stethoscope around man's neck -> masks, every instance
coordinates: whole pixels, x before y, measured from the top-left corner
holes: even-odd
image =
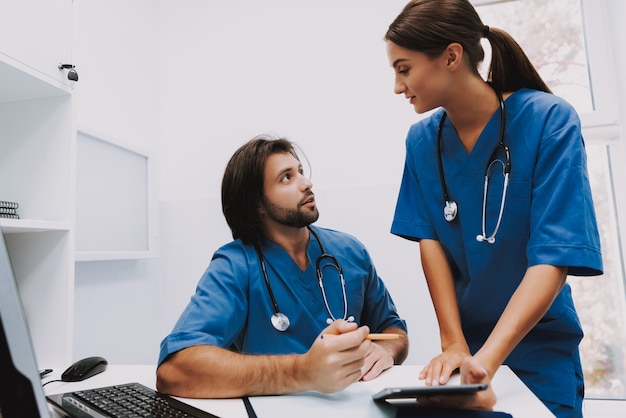
[[[321,251],[321,255],[316,260],[316,274],[321,291],[325,307],[329,316],[325,323],[330,324],[338,319],[333,314],[329,305],[324,286],[322,270],[325,267],[331,267],[336,269],[338,273],[342,291],[344,311],[341,319],[351,322],[355,320],[354,316],[348,316],[348,304],[344,278],[342,269],[340,264],[336,258],[326,252],[321,240],[317,234],[310,226],[306,228],[314,235],[317,241]],[[290,324],[289,318],[280,310],[270,284],[263,256],[259,247],[255,246],[260,262],[262,272],[267,289],[274,309],[274,314],[270,317],[273,327],[277,330],[283,332],[289,328]],[[330,262],[327,265],[322,267],[321,263],[326,260]]]
[[[500,226],[503,213],[511,168],[510,150],[504,143],[504,136],[506,121],[504,100],[500,91],[494,89],[498,97],[500,106],[500,123],[499,142],[492,152],[488,161],[485,171],[483,192],[482,215],[482,233],[476,236],[477,242],[486,242],[490,244],[495,243],[495,238]],[[492,233],[487,236],[486,229],[486,214],[489,174],[491,167],[496,163],[500,163],[502,166],[504,178],[503,190],[497,222]],[[437,147],[438,165],[440,178],[445,205],[443,211],[445,220],[451,222],[456,218],[458,211],[458,206],[456,202],[450,199],[446,185],[442,159],[441,146],[442,131],[447,114],[444,110],[438,127],[437,138]],[[505,157],[505,163],[495,157],[499,150],[503,150]]]

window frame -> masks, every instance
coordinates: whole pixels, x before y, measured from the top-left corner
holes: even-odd
[[[585,41],[594,108],[594,111],[580,114],[584,137],[590,141],[614,141],[619,139],[618,101],[615,92],[615,64],[611,52],[612,41],[609,30],[610,26],[608,5],[605,0],[581,0],[581,6],[583,21],[583,32]]]
[[[620,42],[621,37],[616,26],[616,17],[611,18],[611,0],[581,0],[583,20],[583,30],[585,38],[590,78],[593,89],[593,95],[595,111],[580,115],[585,140],[590,143],[606,143],[608,152],[609,168],[613,191],[615,220],[618,230],[619,251],[621,256],[622,281],[626,286],[626,269],[624,265],[626,258],[626,248],[623,243],[626,232],[626,224],[620,217],[620,213],[626,213],[626,183],[618,180],[626,178],[626,168],[623,162],[626,158],[626,141],[622,122],[624,101],[620,102],[619,95],[625,93],[626,84],[621,86],[618,82],[619,65],[611,51],[619,51],[625,47]]]

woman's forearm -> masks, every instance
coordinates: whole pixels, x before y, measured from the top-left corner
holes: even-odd
[[[567,268],[548,265],[538,265],[529,267],[521,283],[511,298],[499,320],[485,343],[476,354],[488,368],[491,377],[509,354],[546,313],[564,285],[567,275]]]

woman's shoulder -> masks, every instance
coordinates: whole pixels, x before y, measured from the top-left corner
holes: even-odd
[[[434,144],[433,138],[437,131],[440,122],[444,112],[443,108],[438,108],[429,115],[423,118],[411,125],[406,140],[408,146],[410,144],[415,146],[425,141],[428,144]]]
[[[411,133],[421,132],[428,131],[432,131],[433,129],[437,129],[439,122],[444,112],[444,108],[437,108],[428,115],[416,122],[411,125],[410,130]]]
[[[554,94],[530,89],[520,89],[512,94],[505,102],[508,117],[512,124],[518,123],[527,127],[529,118],[535,121],[533,125],[537,128],[553,127],[547,130],[558,129],[565,125],[580,126],[580,119],[577,112],[571,104],[564,99]]]
[[[514,92],[506,99],[505,104],[509,107],[519,108],[520,111],[526,108],[530,108],[538,110],[547,110],[553,108],[559,108],[565,111],[574,111],[573,106],[563,98],[555,94],[542,91],[525,88],[519,90]]]

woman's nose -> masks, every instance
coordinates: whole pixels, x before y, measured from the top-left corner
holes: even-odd
[[[402,94],[405,90],[405,84],[400,81],[396,79],[395,81],[394,88],[394,93],[397,94]]]

